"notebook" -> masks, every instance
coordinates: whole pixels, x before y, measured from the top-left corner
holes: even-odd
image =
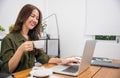
[[[108,58],[95,57],[94,56],[91,62],[91,65],[98,66],[108,67],[115,68],[120,68],[120,63],[113,63],[112,60],[111,60]]]
[[[87,40],[85,44],[84,50],[81,60],[80,64],[73,64],[75,63],[66,65],[60,64],[59,64],[51,69],[54,71],[52,72],[62,74],[66,75],[77,76],[84,71],[90,66],[92,57],[93,55],[96,43],[96,41],[94,40]]]

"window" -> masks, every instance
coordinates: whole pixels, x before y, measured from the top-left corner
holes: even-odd
[[[116,40],[116,36],[104,35],[95,35],[95,40]]]

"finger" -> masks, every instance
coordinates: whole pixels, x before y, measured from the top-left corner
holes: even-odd
[[[33,49],[29,47],[30,48],[25,49],[28,51],[32,51]]]

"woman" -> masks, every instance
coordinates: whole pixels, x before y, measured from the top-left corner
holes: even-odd
[[[43,64],[46,63],[64,63],[79,62],[76,60],[72,60],[57,58],[49,57],[43,50],[39,49],[35,49],[33,44],[33,40],[39,40],[40,38],[40,27],[42,19],[42,15],[39,9],[35,6],[30,4],[25,4],[27,5],[24,5],[19,14],[15,23],[13,30],[4,38],[2,42],[2,46],[1,51],[0,58],[3,62],[3,65],[1,69],[2,72],[12,73],[30,68],[34,66],[34,63],[35,57],[37,61]]]

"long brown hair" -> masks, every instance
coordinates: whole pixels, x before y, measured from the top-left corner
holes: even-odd
[[[39,15],[38,24],[31,30],[29,30],[28,35],[31,41],[32,40],[38,40],[40,36],[40,26],[42,22],[42,14],[40,10],[35,6],[30,4],[25,4],[27,5],[24,5],[20,12],[19,13],[19,14],[16,21],[12,31],[11,30],[11,34],[13,32],[20,32],[22,29],[23,23],[26,22],[26,21],[31,14],[34,9],[37,9],[39,13]]]

